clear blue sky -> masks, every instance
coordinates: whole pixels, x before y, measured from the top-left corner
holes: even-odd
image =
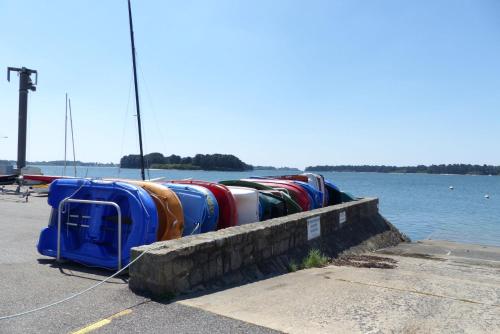
[[[300,167],[319,164],[388,164],[405,165],[458,162],[500,164],[500,2],[495,0],[341,1],[133,1],[134,18],[146,152],[158,151],[165,154],[232,153],[251,164]],[[39,70],[38,91],[30,94],[28,160],[62,160],[64,144],[64,93],[68,92],[72,100],[76,138],[77,160],[117,162],[122,155],[138,152],[136,123],[131,85],[132,72],[126,1],[12,1],[0,1],[1,67],[25,66]],[[0,158],[16,159],[17,131],[17,77],[9,85],[3,73],[0,82],[0,138]]]

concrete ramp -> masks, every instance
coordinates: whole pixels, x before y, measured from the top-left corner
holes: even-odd
[[[409,244],[405,243],[376,253],[369,253],[365,263],[362,257],[352,257],[348,260],[323,268],[309,269],[182,301],[180,303],[232,318],[289,333],[488,333],[500,333],[500,248],[458,244],[448,242],[428,241]],[[381,266],[380,263],[393,264],[394,269],[384,269],[392,266]]]

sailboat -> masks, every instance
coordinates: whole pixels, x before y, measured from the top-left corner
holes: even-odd
[[[25,184],[41,184],[46,186],[36,187],[32,188],[36,192],[47,192],[48,190],[47,185],[51,183],[56,179],[71,178],[76,177],[77,172],[76,168],[76,164],[75,147],[73,125],[71,105],[71,99],[68,98],[68,94],[66,92],[65,125],[65,131],[64,154],[64,164],[63,175],[55,176],[57,175],[43,175],[38,167],[25,167],[27,170],[23,169],[21,178],[23,179]],[[67,158],[67,139],[68,117],[68,110],[69,112],[69,117],[71,134],[73,154],[74,176],[66,176]],[[34,170],[37,173],[33,173]]]
[[[40,254],[53,257],[69,259],[87,265],[111,269],[120,269],[130,261],[130,248],[137,246],[151,243],[157,240],[157,233],[160,229],[162,222],[159,218],[156,204],[152,196],[148,193],[148,189],[136,184],[112,180],[96,180],[77,178],[71,179],[57,179],[52,182],[48,201],[52,208],[52,212],[48,227],[42,230],[37,247]],[[141,124],[136,67],[135,48],[130,0],[128,0],[129,21],[134,75],[135,94],[141,162],[141,178],[145,181],[145,168],[143,152]],[[182,207],[176,195],[166,187],[162,192],[171,192],[170,200],[176,200],[179,213]],[[179,236],[184,224],[177,219],[171,223],[179,233],[173,233]],[[165,204],[169,196],[157,197],[159,205]],[[170,221],[166,219],[164,223]]]

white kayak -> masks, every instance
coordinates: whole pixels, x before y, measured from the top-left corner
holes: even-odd
[[[258,191],[254,189],[250,188],[241,187],[235,186],[228,186],[231,193],[235,200],[237,209],[238,217],[237,225],[241,225],[246,224],[257,222],[259,221],[259,198]]]

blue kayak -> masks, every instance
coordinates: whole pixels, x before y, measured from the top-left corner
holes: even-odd
[[[325,180],[325,187],[328,192],[329,197],[328,198],[328,205],[333,205],[347,202],[354,201],[358,199],[357,197],[349,193],[341,191],[337,186],[330,181],[329,180]]]
[[[113,202],[119,206],[122,215],[121,234],[121,249],[118,248],[118,214],[115,206],[86,203],[69,203],[63,204],[61,214],[60,257],[91,266],[112,269],[118,269],[118,255],[121,254],[122,267],[130,262],[130,248],[155,242],[158,223],[157,211],[153,200],[147,192],[141,188],[127,183],[82,179],[57,179],[51,183],[49,193],[48,202],[52,209],[49,225],[41,231],[37,247],[40,254],[52,257],[57,257],[57,235],[59,206],[62,200],[69,197],[74,200],[93,200]]]
[[[191,184],[161,183],[162,185],[167,187],[174,191],[181,201],[184,215],[184,227],[183,236],[208,232],[216,231],[219,213],[219,208],[215,197],[211,191],[204,187]]]
[[[312,200],[312,209],[320,208],[323,207],[323,193],[315,188],[311,185],[305,182],[299,181],[294,181],[292,182],[300,186],[307,192],[309,196]]]

